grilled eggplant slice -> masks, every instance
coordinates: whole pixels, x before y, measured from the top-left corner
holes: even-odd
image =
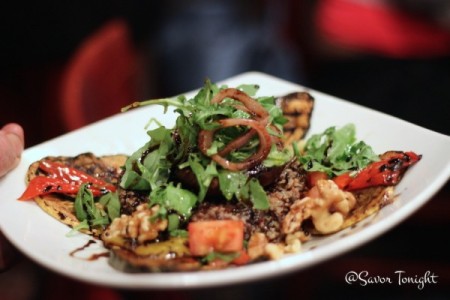
[[[285,146],[292,144],[293,142],[300,141],[305,135],[309,129],[311,116],[314,108],[314,98],[307,92],[294,92],[277,99],[277,105],[279,105],[288,121],[284,126],[284,133],[286,138],[284,142]]]
[[[109,264],[116,269],[129,273],[146,272],[163,272],[186,271],[193,271],[201,268],[200,262],[189,255],[189,249],[187,245],[187,239],[182,237],[173,237],[168,240],[156,243],[152,243],[130,247],[125,243],[121,246],[118,245],[116,240],[114,245],[108,244],[107,238],[102,238],[106,247],[110,246],[110,251]]]
[[[70,167],[75,168],[88,174],[102,179],[110,183],[117,185],[122,171],[121,167],[124,165],[127,156],[123,155],[114,155],[98,157],[91,153],[84,153],[74,157],[60,156],[51,156],[41,159],[62,163]],[[52,194],[39,196],[34,199],[38,206],[52,217],[72,228],[80,224],[75,214],[74,203],[74,199],[69,196],[65,196]],[[40,160],[30,165],[26,177],[27,183],[37,176],[43,176],[47,175],[43,171],[39,169]],[[95,236],[97,236],[101,233],[97,230],[91,231],[82,231]]]
[[[394,189],[391,185],[390,187],[373,187],[364,189],[353,193],[355,195],[356,201],[355,209],[350,212],[349,216],[347,216],[341,229],[344,229],[353,225],[370,216],[379,212],[381,208],[391,203],[395,200],[394,193]]]

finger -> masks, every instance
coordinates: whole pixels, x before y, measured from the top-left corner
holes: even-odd
[[[8,133],[16,135],[19,139],[21,148],[23,151],[24,145],[24,131],[22,127],[18,124],[14,123],[10,123],[6,125],[1,129],[6,133]]]
[[[23,129],[19,125],[15,124],[9,124],[0,129],[0,177],[4,175],[16,166],[20,161],[20,157],[23,151],[24,147],[24,136]]]

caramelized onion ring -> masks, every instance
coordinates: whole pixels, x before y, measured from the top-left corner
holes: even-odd
[[[227,155],[232,151],[238,149],[247,144],[250,139],[257,134],[256,130],[255,129],[251,129],[243,135],[230,142],[221,150],[217,153],[221,156],[225,156]],[[264,127],[266,126],[268,122],[268,118],[266,118],[258,122]]]
[[[245,93],[237,89],[233,88],[228,88],[220,91],[211,99],[211,103],[218,103],[222,102],[226,98],[230,98],[236,100],[240,102],[247,108],[249,112],[253,117],[258,117],[254,119],[262,120],[268,119],[269,114],[265,108],[258,102],[254,99],[249,96]]]
[[[237,126],[248,126],[255,130],[259,137],[260,141],[258,151],[242,162],[232,162],[217,154],[212,155],[211,158],[213,160],[224,168],[233,171],[237,171],[249,169],[259,164],[266,158],[270,151],[271,145],[271,138],[264,125],[258,121],[250,119],[224,119],[218,121],[222,128]],[[205,155],[207,155],[207,150],[211,147],[216,129],[214,130],[200,130],[198,143],[200,151]]]
[[[255,129],[251,129],[243,135],[230,142],[221,150],[217,153],[221,156],[225,156],[227,155],[234,150],[238,149],[247,144],[248,142],[253,136],[257,134],[257,133]]]

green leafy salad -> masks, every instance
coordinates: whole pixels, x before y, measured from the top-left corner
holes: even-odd
[[[221,127],[220,120],[256,120],[264,125],[271,137],[271,142],[266,156],[257,165],[269,168],[286,165],[297,154],[307,171],[321,170],[332,176],[363,167],[379,158],[363,141],[356,142],[354,126],[350,124],[338,130],[332,127],[321,134],[313,135],[307,142],[305,147],[306,155],[301,155],[291,147],[279,147],[286,119],[280,107],[276,105],[275,97],[254,97],[259,87],[255,85],[241,85],[236,88],[254,99],[257,103],[257,108],[252,107],[253,103],[249,104],[230,97],[223,97],[220,102],[213,100],[220,91],[227,90],[226,86],[219,87],[207,80],[201,90],[192,98],[188,99],[183,95],[175,97],[137,102],[123,109],[124,111],[140,106],[161,104],[166,110],[171,105],[178,114],[174,128],[168,128],[161,126],[147,132],[150,139],[146,144],[131,155],[125,166],[125,171],[120,184],[123,189],[149,191],[150,205],[159,204],[163,209],[164,213],[175,214],[187,219],[196,205],[204,200],[213,180],[217,180],[221,195],[228,200],[250,201],[255,209],[265,210],[269,208],[268,199],[264,188],[257,179],[251,176],[249,172],[254,166],[240,170],[230,170],[211,158],[227,145],[248,134],[251,128],[243,126]],[[245,162],[262,146],[261,137],[255,134],[240,147],[236,147],[227,153],[227,160],[231,162]],[[174,175],[176,170],[189,169],[195,176],[198,187],[194,190],[183,187],[181,179]],[[199,141],[203,132],[215,132],[208,149],[200,150]],[[268,113],[265,120],[258,118],[258,108],[263,109]],[[174,222],[169,227],[176,229],[178,217],[168,218]]]
[[[257,103],[243,103],[235,99],[226,97],[218,103],[212,103],[212,99],[221,90],[225,89],[207,81],[195,97],[188,99],[184,96],[153,100],[133,104],[123,110],[138,106],[159,104],[165,107],[173,106],[178,114],[174,128],[159,127],[148,131],[150,141],[130,156],[125,165],[125,172],[119,185],[126,189],[149,191],[151,204],[159,204],[169,212],[173,212],[185,218],[189,217],[194,206],[205,199],[212,181],[217,179],[222,196],[229,200],[235,198],[241,201],[250,201],[255,208],[264,210],[269,208],[266,193],[258,180],[249,176],[249,170],[260,165],[266,168],[285,165],[294,155],[291,150],[280,147],[271,142],[265,146],[268,150],[264,158],[238,171],[224,168],[211,158],[227,145],[247,134],[249,138],[244,145],[237,146],[225,156],[230,163],[248,162],[261,146],[262,142],[257,134],[251,135],[249,127],[239,125],[227,127],[221,127],[220,120],[256,120],[255,110],[262,109],[268,112],[267,119],[255,121],[264,124],[264,130],[268,131],[271,141],[281,139],[282,127],[286,121],[280,108],[276,106],[274,97],[264,97],[254,98]],[[195,176],[198,185],[197,192],[184,188],[173,172],[188,168]],[[203,152],[198,148],[201,135],[214,131],[214,136],[210,147]],[[242,85],[236,88],[253,97],[259,88],[255,85]],[[256,109],[250,106],[256,104]]]
[[[329,127],[322,133],[312,135],[307,141],[303,151],[303,155],[299,155],[299,159],[302,163],[306,171],[318,171],[325,172],[330,178],[351,171],[356,171],[362,169],[371,163],[379,160],[379,156],[375,154],[371,147],[364,142],[356,140],[356,130],[354,124],[348,124],[338,129],[335,127]]]
[[[174,128],[167,128],[159,124],[157,120],[151,119],[149,123],[155,122],[159,125],[156,129],[148,130],[149,141],[129,157],[124,167],[125,171],[121,179],[120,186],[128,190],[149,192],[150,206],[157,204],[161,207],[158,217],[167,218],[171,232],[177,232],[181,220],[189,219],[193,208],[204,200],[210,192],[211,186],[215,185],[224,199],[250,202],[253,208],[266,211],[269,207],[268,197],[264,188],[258,179],[252,175],[252,170],[267,169],[285,166],[290,161],[297,158],[307,172],[321,171],[331,178],[350,171],[356,171],[379,159],[370,146],[356,139],[355,128],[353,124],[346,125],[339,129],[331,127],[319,134],[312,135],[306,142],[303,149],[299,150],[296,142],[289,147],[282,146],[283,126],[286,122],[283,112],[276,102],[274,97],[255,97],[259,87],[255,85],[242,85],[232,89],[206,81],[204,86],[194,97],[189,99],[183,95],[175,97],[136,102],[124,108],[123,111],[142,106],[153,105],[163,105],[165,113],[170,105],[178,115]],[[88,228],[87,219],[91,220],[89,225],[106,225],[119,215],[120,208],[117,193],[109,193],[101,198],[101,205],[106,208],[106,212],[96,208],[89,190],[85,188],[78,194],[75,207],[79,220],[83,221],[79,228]],[[183,184],[187,174],[195,180],[195,186]],[[231,126],[223,126],[223,120],[235,120]],[[207,147],[202,142],[207,134],[210,139]],[[246,120],[258,124],[253,128],[247,125]],[[230,168],[230,164],[240,164],[241,169]],[[265,147],[265,154],[257,155]],[[217,101],[220,93],[226,92]],[[182,169],[187,172],[178,174]],[[267,132],[259,134],[257,130]],[[214,160],[218,156],[221,160]]]

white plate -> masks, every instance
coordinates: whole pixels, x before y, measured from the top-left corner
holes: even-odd
[[[22,202],[15,199],[25,190],[24,176],[29,164],[47,155],[74,155],[84,152],[91,151],[98,155],[123,153],[130,154],[148,140],[144,126],[153,115],[171,127],[174,123],[174,113],[163,115],[161,107],[147,107],[114,116],[28,149],[24,152],[21,163],[15,170],[0,180],[0,228],[17,248],[42,266],[75,279],[91,283],[124,288],[179,288],[223,285],[269,277],[305,268],[341,254],[365,243],[391,229],[421,207],[445,184],[450,175],[450,138],[395,118],[336,98],[313,90],[309,90],[316,100],[310,133],[318,133],[330,126],[352,123],[356,125],[358,138],[362,139],[372,146],[377,153],[392,150],[414,151],[423,155],[422,160],[409,171],[396,189],[399,196],[396,202],[382,209],[379,214],[345,231],[306,243],[303,252],[275,261],[266,262],[238,268],[218,271],[160,274],[128,274],[117,271],[109,266],[105,257],[90,262],[82,257],[89,257],[88,250],[71,257],[70,252],[86,244],[91,238],[80,233],[73,237],[66,237],[69,229],[43,212],[34,202]],[[223,81],[230,86],[236,86],[243,83],[260,84],[260,95],[282,95],[292,91],[305,90],[305,88],[265,74],[250,72]],[[87,247],[91,253],[105,252],[100,243]]]

